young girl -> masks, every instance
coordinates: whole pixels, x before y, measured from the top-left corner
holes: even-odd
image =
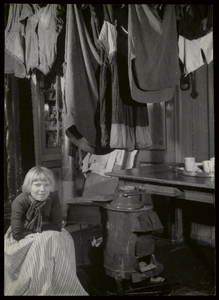
[[[55,181],[52,173],[48,168],[38,166],[31,169],[27,174],[24,180],[21,194],[12,202],[11,225],[5,235],[4,251],[5,253],[5,295],[52,295],[56,296],[61,295],[88,295],[77,278],[74,243],[71,236],[62,226],[62,218],[60,202],[57,191],[55,189]]]

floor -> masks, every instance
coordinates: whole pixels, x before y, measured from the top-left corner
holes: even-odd
[[[151,283],[148,279],[138,284],[123,283],[125,286],[124,291],[132,291],[134,295],[178,295],[215,295],[215,248],[209,246],[198,244],[193,242],[173,243],[169,240],[165,239],[160,236],[154,236],[155,242],[155,253],[156,260],[162,263],[164,267],[163,272],[157,276],[166,279],[161,283]],[[105,275],[103,268],[98,263],[93,263],[90,250],[90,241],[93,236],[97,238],[102,236],[102,230],[101,226],[81,226],[81,231],[79,224],[67,224],[65,228],[69,231],[73,238],[75,246],[78,277],[87,292],[91,295],[117,295],[117,291],[114,278]]]

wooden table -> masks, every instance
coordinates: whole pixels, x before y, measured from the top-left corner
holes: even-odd
[[[171,239],[174,241],[183,241],[182,209],[176,205],[176,199],[182,199],[190,201],[204,202],[205,203],[214,204],[215,200],[215,182],[214,178],[199,177],[195,177],[180,175],[170,168],[170,163],[166,164],[158,164],[137,168],[135,168],[106,173],[106,175],[111,176],[119,177],[119,186],[124,185],[128,185],[141,186],[141,188],[146,190],[146,193],[171,197],[175,212],[175,218],[174,227],[171,231]]]

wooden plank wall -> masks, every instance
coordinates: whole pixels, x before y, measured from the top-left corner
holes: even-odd
[[[176,162],[183,162],[183,158],[187,156],[194,156],[197,163],[215,156],[215,141],[214,137],[215,133],[214,125],[214,78],[213,61],[209,65],[205,64],[196,71],[196,89],[199,94],[196,100],[190,96],[191,90],[186,91],[182,91],[178,88],[175,114],[175,123],[176,127],[175,136]],[[189,217],[190,223],[191,238],[208,244],[214,247],[215,243],[214,208],[210,204],[205,206],[204,208],[196,203],[191,203],[190,205],[186,204],[184,206],[185,214],[184,212],[185,218]],[[188,208],[191,212],[188,213]]]
[[[197,162],[200,162],[214,156],[214,101],[213,78],[213,63],[207,65],[205,64],[196,71],[196,89],[199,94],[196,100],[190,96],[191,90],[186,91],[182,91],[179,89],[176,113],[176,123],[178,123],[179,131],[175,141],[179,143],[178,152],[176,155],[181,162],[183,162],[183,158],[187,156],[194,156]]]
[[[176,88],[175,97],[171,101],[167,101],[165,105],[166,115],[166,134],[167,144],[165,150],[158,150],[154,149],[140,150],[138,154],[135,167],[137,167],[153,163],[171,162],[182,163],[185,156],[194,156],[197,162],[201,162],[211,157],[215,156],[215,142],[214,137],[215,133],[214,124],[214,78],[213,61],[208,65],[206,64],[196,70],[196,89],[199,95],[196,100],[190,96],[191,90],[186,91],[182,91],[179,86]],[[193,213],[189,214],[191,230],[191,236],[198,240],[206,242],[212,245],[214,244],[214,226],[212,222],[212,205],[206,206],[204,210],[201,206],[197,206],[197,202],[190,205]],[[160,196],[158,200],[154,199],[154,203],[161,220],[165,220],[166,206],[168,206],[168,200]],[[199,214],[199,221],[195,220],[193,216]],[[188,207],[185,204],[185,212]],[[204,218],[206,222],[201,222]]]

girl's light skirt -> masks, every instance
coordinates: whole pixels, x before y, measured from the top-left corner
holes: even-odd
[[[4,240],[5,270],[4,295],[9,295],[52,295],[56,296],[61,295],[69,295],[73,296],[80,295],[88,295],[82,286],[76,274],[76,265],[74,241],[69,233],[63,228],[61,232],[53,231],[45,231],[41,233],[37,233],[28,235],[23,239],[19,241],[14,240],[11,233],[11,228],[10,226],[5,235]]]

